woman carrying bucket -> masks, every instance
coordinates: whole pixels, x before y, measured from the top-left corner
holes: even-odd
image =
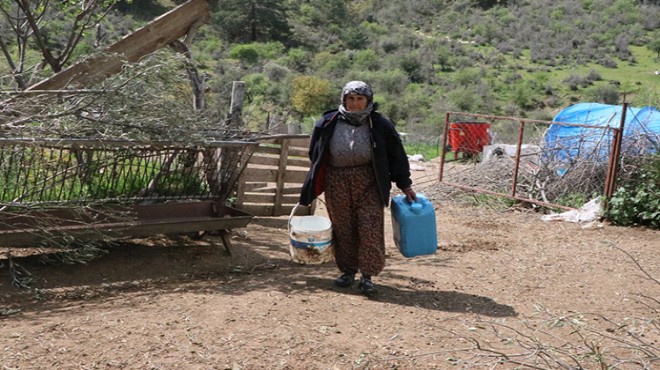
[[[332,227],[335,262],[342,275],[335,280],[335,284],[341,287],[348,287],[353,284],[357,273],[361,273],[359,288],[365,294],[370,295],[378,292],[371,278],[381,273],[385,264],[384,209],[389,204],[392,182],[405,193],[409,202],[416,200],[416,194],[413,190],[408,159],[395,126],[389,119],[377,112],[371,87],[363,81],[351,81],[344,86],[341,93],[341,103],[338,109],[326,112],[315,124],[310,143],[309,154],[312,164],[302,188],[299,204],[308,206],[320,193],[325,193],[325,200]]]

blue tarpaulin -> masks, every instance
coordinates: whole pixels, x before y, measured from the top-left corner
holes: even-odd
[[[608,160],[611,149],[614,131],[606,128],[620,128],[623,106],[594,103],[579,103],[562,110],[553,119],[554,124],[549,127],[544,136],[544,146],[550,153],[552,159],[564,162],[573,162],[578,159],[586,159],[596,161],[604,161]],[[660,112],[657,108],[648,106],[640,108],[628,106],[624,124],[622,144],[622,153],[634,155],[647,155],[660,152]],[[596,127],[585,127],[580,125],[598,126]]]

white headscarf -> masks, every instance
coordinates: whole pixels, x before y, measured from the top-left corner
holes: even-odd
[[[340,100],[339,112],[345,117],[350,124],[358,126],[367,122],[367,118],[373,110],[373,92],[370,86],[366,83],[362,81],[350,81],[343,87]],[[350,94],[361,95],[366,97],[368,102],[367,107],[361,111],[347,111],[344,104],[345,103],[344,98]]]

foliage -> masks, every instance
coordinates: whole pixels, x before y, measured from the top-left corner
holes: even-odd
[[[612,86],[597,86],[592,88],[585,91],[585,95],[589,101],[597,101],[602,103],[607,104],[615,105],[620,103],[620,99],[619,90]]]
[[[232,58],[239,59],[243,64],[253,65],[257,63],[259,59],[259,54],[253,45],[246,44],[240,44],[231,48],[229,55]]]
[[[656,58],[659,59],[660,59],[660,39],[657,39],[648,44],[648,49],[656,53]]]
[[[14,84],[20,91],[31,85],[31,80],[38,75],[45,66],[51,67],[49,74],[60,72],[77,53],[80,48],[90,50],[93,45],[97,46],[102,42],[103,36],[99,27],[114,4],[116,0],[86,1],[81,2],[74,0],[58,1],[52,2],[20,1],[0,0],[1,29],[9,29],[13,31],[10,38],[4,32],[0,38],[0,47],[13,79]],[[86,34],[97,27],[96,38],[85,38]],[[31,56],[35,52],[44,58],[36,63]]]
[[[5,131],[5,136],[53,138],[72,137],[147,140],[170,140],[174,138],[186,141],[194,141],[204,138],[204,132],[212,128],[219,129],[218,124],[209,116],[195,110],[192,105],[192,91],[184,68],[185,60],[182,56],[164,52],[153,54],[137,63],[125,65],[122,72],[109,78],[85,91],[23,94],[4,101],[4,110],[0,112],[0,130]]]
[[[221,33],[227,41],[240,43],[272,40],[285,41],[289,40],[289,27],[285,10],[281,1],[271,0],[219,0],[213,14],[212,23]]]
[[[457,110],[488,114],[502,114],[527,117],[552,117],[558,109],[581,99],[609,103],[625,101],[642,105],[660,105],[660,93],[654,78],[641,78],[655,70],[657,31],[660,21],[660,6],[654,2],[604,0],[597,2],[564,2],[559,5],[538,0],[523,2],[491,1],[484,2],[396,1],[363,0],[356,2],[316,0],[255,1],[222,0],[213,3],[211,21],[197,33],[193,56],[204,77],[208,94],[208,114],[223,117],[228,109],[232,81],[249,81],[247,115],[262,121],[266,113],[299,112],[298,120],[334,106],[333,97],[346,80],[361,79],[371,83],[383,112],[409,132],[438,132],[445,110]],[[141,15],[161,11],[163,6],[172,7],[172,2],[150,1],[133,4],[119,3],[119,12],[110,12],[99,18],[105,44],[127,33],[135,25],[124,20],[133,16],[146,21]],[[296,105],[303,99],[293,81],[306,76],[328,81],[328,91],[319,103]],[[52,45],[62,45],[64,30],[72,29],[74,6],[69,13],[51,14],[44,18],[44,29],[51,37]],[[88,28],[87,37],[82,39],[73,56],[95,51],[94,33]],[[0,26],[7,50],[15,53],[17,47],[4,30],[11,30],[6,20]],[[1,76],[26,76],[29,66],[22,68],[0,68]],[[39,64],[42,52],[27,47],[25,59],[32,65]],[[6,77],[0,81],[3,88],[10,86]],[[1,4],[15,3],[5,0]]]
[[[660,230],[660,195],[660,156],[657,155],[637,161],[623,166],[629,171],[625,177],[621,178],[618,189],[614,194],[608,205],[607,214],[607,218],[616,223],[623,226],[634,225],[646,226]]]
[[[420,144],[415,143],[411,144],[404,144],[404,149],[405,147],[406,152],[409,156],[417,154],[422,155],[425,160],[438,157],[440,154],[440,150],[437,144]]]
[[[291,101],[294,108],[303,115],[307,115],[317,113],[325,109],[328,105],[328,100],[330,99],[329,82],[326,80],[319,79],[313,76],[300,76],[293,79],[293,92],[291,97]]]
[[[411,120],[420,124],[436,120],[410,113],[411,109],[394,106],[408,84],[422,84],[436,107],[466,110],[487,114],[538,115],[552,116],[556,109],[582,99],[607,102],[639,100],[642,105],[658,105],[657,85],[650,79],[639,78],[653,70],[657,51],[653,48],[660,22],[660,6],[652,2],[603,0],[596,3],[565,2],[557,6],[538,0],[523,2],[490,1],[486,2],[463,1],[455,2],[421,1],[416,2],[367,0],[351,3],[339,0],[317,0],[255,1],[222,0],[213,3],[211,21],[198,34],[194,47],[194,58],[205,75],[214,98],[208,110],[214,114],[227,109],[226,93],[232,81],[244,80],[254,73],[263,73],[274,88],[251,90],[249,100],[256,105],[253,110],[270,110],[272,105],[281,111],[295,110],[290,99],[281,100],[293,90],[293,76],[312,76],[333,82],[330,88],[338,88],[348,79],[365,79],[373,85],[378,100],[387,103],[391,118],[402,123]],[[119,3],[122,18],[110,11],[101,24],[106,43],[129,31],[124,19],[158,11],[172,2],[150,1],[133,4]],[[71,30],[72,13],[47,17],[43,29]],[[93,51],[94,33],[88,32],[74,56]],[[28,48],[26,58],[37,64],[41,54]],[[4,69],[5,75],[24,76],[28,66],[17,73]],[[0,37],[7,45],[7,50],[12,50],[11,39]],[[55,40],[65,33],[49,31]],[[10,30],[5,22],[0,24],[1,30]]]
[[[374,50],[369,49],[367,50],[361,50],[357,52],[354,59],[355,61],[355,65],[361,69],[364,70],[374,71],[380,69],[380,59],[378,55]]]
[[[581,208],[588,200],[587,198],[585,201],[586,194],[582,192],[576,192],[572,193],[569,193],[553,201],[557,204],[559,204],[577,209]]]
[[[167,11],[167,7],[161,2],[157,0],[144,0],[134,1],[118,0],[116,3],[115,9],[122,14],[126,16],[133,16],[138,19],[145,21],[149,21]]]

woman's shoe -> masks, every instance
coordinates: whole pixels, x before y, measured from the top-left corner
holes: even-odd
[[[340,287],[349,287],[353,284],[355,276],[355,274],[346,273],[335,279],[335,284]]]
[[[370,277],[362,277],[359,284],[359,288],[363,294],[368,295],[372,295],[376,293],[377,293],[377,289],[375,285],[371,280]]]

